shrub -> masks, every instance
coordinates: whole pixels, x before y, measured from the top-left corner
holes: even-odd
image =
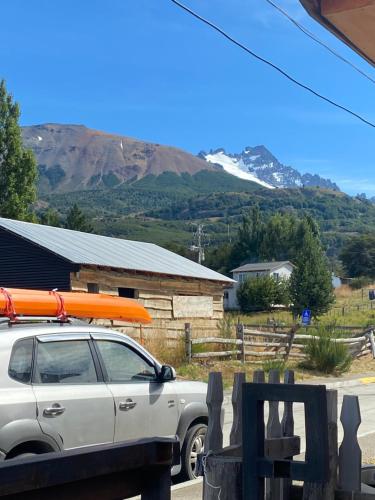
[[[249,278],[240,285],[237,291],[237,298],[242,312],[266,311],[270,311],[273,304],[284,304],[289,302],[286,291],[288,289],[288,285],[283,281],[279,281],[269,276],[261,276],[254,278]]]
[[[286,279],[281,279],[276,281],[275,286],[275,292],[274,303],[278,305],[282,305],[289,306],[290,302],[290,285],[288,280]]]
[[[271,359],[267,360],[262,363],[262,369],[263,369],[265,373],[269,373],[272,370],[277,370],[282,374],[283,374],[286,368],[286,364],[284,360],[281,358],[277,358],[275,359]]]
[[[306,367],[317,370],[324,373],[341,373],[349,370],[352,362],[352,358],[345,344],[335,342],[334,338],[339,338],[344,335],[335,329],[334,325],[326,325],[324,326],[319,326],[312,335],[312,338],[307,341],[305,348],[305,352],[307,359],[305,363]]]
[[[372,279],[368,277],[364,276],[360,276],[360,277],[353,278],[350,282],[350,288],[355,289],[353,290],[358,290],[365,287],[371,283],[372,281]]]
[[[225,338],[230,338],[235,337],[236,325],[236,318],[234,315],[230,314],[225,314],[224,317],[217,322],[217,327],[220,333],[220,337]]]

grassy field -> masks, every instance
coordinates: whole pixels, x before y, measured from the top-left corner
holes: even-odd
[[[262,365],[248,363],[244,365],[238,361],[217,361],[209,360],[187,364],[184,357],[184,343],[182,338],[181,342],[172,348],[168,348],[160,342],[154,342],[147,346],[160,361],[176,366],[178,377],[194,380],[207,381],[210,371],[222,371],[225,388],[232,385],[234,373],[240,371],[246,371],[247,380],[251,380],[254,370],[261,369],[268,370],[274,368],[284,369],[289,368],[295,371],[296,380],[300,381],[332,376],[304,368],[295,361],[289,361],[286,367],[280,361],[272,362],[266,362]],[[336,290],[336,303],[330,312],[324,315],[317,320],[320,324],[330,324],[334,323],[338,326],[360,326],[364,328],[375,325],[375,304],[373,311],[368,297],[368,288],[354,291],[347,286],[343,286]],[[239,318],[241,322],[262,325],[268,324],[272,321],[291,326],[293,322],[292,315],[286,311],[278,311],[270,313],[261,313],[244,315],[234,314],[226,315],[232,319],[232,336],[235,335],[235,325]],[[369,356],[354,360],[347,374],[368,373],[375,370],[375,361]],[[205,350],[204,345],[196,345],[193,351]],[[210,349],[215,350],[214,346],[210,344]],[[228,337],[228,332],[224,335]]]
[[[369,326],[375,325],[375,302],[373,305],[368,298],[368,291],[372,286],[358,290],[351,290],[349,286],[343,285],[335,291],[336,301],[331,310],[327,313],[318,318],[315,322],[326,324],[336,323],[337,325],[352,326],[361,326],[365,328]],[[262,325],[274,322],[278,324],[293,325],[293,318],[291,313],[287,311],[271,311],[273,312],[256,313],[243,315],[241,314],[233,314],[234,317],[244,323],[249,323]]]

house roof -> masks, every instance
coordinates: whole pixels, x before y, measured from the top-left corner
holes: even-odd
[[[61,257],[74,264],[104,266],[127,270],[144,272],[225,282],[233,282],[230,278],[216,272],[190,260],[154,244],[109,237],[37,224],[0,218],[0,227],[25,239]]]
[[[232,270],[231,272],[247,272],[266,271],[270,271],[275,270],[287,264],[293,267],[295,266],[289,261],[272,261],[274,262],[253,263],[244,265]]]

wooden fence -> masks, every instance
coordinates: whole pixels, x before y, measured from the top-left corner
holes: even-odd
[[[344,395],[340,418],[344,431],[344,439],[338,448],[338,409],[337,390],[326,390],[325,386],[303,385],[294,385],[294,372],[285,371],[284,384],[280,384],[280,373],[273,369],[269,375],[269,384],[265,384],[265,373],[259,370],[254,373],[254,384],[245,384],[245,373],[235,373],[232,397],[233,419],[229,446],[224,448],[221,424],[221,409],[223,398],[223,387],[220,372],[210,373],[207,397],[209,412],[209,425],[203,454],[200,458],[202,465],[201,470],[204,477],[203,500],[229,499],[234,500],[300,500],[375,500],[375,488],[371,487],[375,482],[374,466],[362,466],[360,449],[357,438],[357,430],[361,421],[358,397]],[[301,461],[293,461],[293,457],[300,454],[300,437],[294,435],[293,402],[305,402],[306,436],[306,452]],[[269,415],[265,426],[263,405],[269,399]],[[279,417],[279,395],[284,404],[283,417]],[[293,480],[304,481],[303,485],[293,484]]]
[[[170,500],[171,467],[179,458],[179,444],[176,439],[156,438],[119,443],[111,445],[101,445],[60,452],[44,454],[29,458],[5,461],[0,464],[0,498],[10,500],[48,500],[52,499],[65,500],[113,500],[133,497],[140,494],[142,500]]]
[[[298,333],[305,330],[292,328],[288,331],[263,330],[253,328],[248,325],[237,324],[236,338],[208,337],[192,338],[191,327],[187,324],[185,330],[186,357],[188,362],[194,360],[216,358],[230,358],[239,359],[243,362],[262,363],[268,359],[281,359],[285,361],[290,359],[303,360],[305,356],[306,341],[319,338],[306,332]],[[346,345],[353,358],[359,358],[371,353],[375,359],[375,343],[373,330],[369,329],[356,336],[332,339],[335,342]],[[215,349],[202,352],[194,352],[194,347],[199,345],[213,345]],[[260,357],[263,361],[257,361]]]

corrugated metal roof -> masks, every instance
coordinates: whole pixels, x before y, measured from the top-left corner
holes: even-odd
[[[256,263],[252,264],[246,264],[242,266],[232,270],[231,272],[244,272],[249,271],[247,272],[256,271],[270,271],[274,269],[276,269],[284,265],[288,264],[292,266],[294,265],[289,261],[275,261],[273,262]]]
[[[62,257],[75,264],[84,264],[155,273],[225,282],[232,282],[233,280],[181,256],[154,244],[109,237],[54,227],[0,218],[0,226]]]

